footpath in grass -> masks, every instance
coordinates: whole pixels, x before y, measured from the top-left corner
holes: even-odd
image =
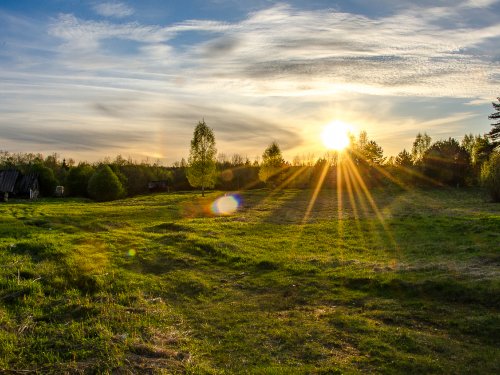
[[[278,191],[259,190],[239,193],[240,209],[229,216],[214,216],[209,209],[212,202],[224,193],[213,192],[204,199],[194,193],[157,194],[108,203],[95,203],[83,200],[51,199],[34,202],[18,201],[0,205],[0,372],[77,373],[254,373],[258,374],[359,373],[500,373],[500,205],[489,203],[481,191],[448,189],[423,191],[384,190],[372,191],[369,197],[357,191],[340,196],[336,190],[322,190],[312,206],[313,191],[293,190]]]

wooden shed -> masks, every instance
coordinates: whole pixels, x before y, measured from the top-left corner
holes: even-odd
[[[0,200],[2,197],[4,201],[7,201],[10,196],[33,199],[37,198],[39,193],[39,188],[38,173],[33,172],[23,175],[20,171],[13,169],[7,170],[0,170]]]

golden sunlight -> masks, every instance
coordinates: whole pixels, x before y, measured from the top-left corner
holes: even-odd
[[[349,135],[352,129],[350,125],[338,120],[336,120],[329,124],[326,125],[321,135],[322,140],[324,144],[327,148],[332,150],[341,151],[345,149],[350,144],[350,139]]]

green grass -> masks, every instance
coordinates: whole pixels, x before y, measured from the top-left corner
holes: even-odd
[[[362,195],[338,198],[336,191],[322,190],[307,220],[303,222],[312,191],[288,190],[275,193],[265,190],[242,193],[242,208],[232,216],[212,217],[206,208],[220,193],[213,192],[204,200],[194,193],[160,194],[107,203],[70,199],[8,202],[0,205],[0,372],[81,373],[185,373],[330,374],[371,372],[384,373],[500,373],[500,205],[489,203],[479,190],[451,190],[407,191],[394,190],[372,191],[374,205]]]

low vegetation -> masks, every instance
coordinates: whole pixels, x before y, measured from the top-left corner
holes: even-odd
[[[214,192],[203,198],[192,193],[161,194],[124,199],[113,203],[94,203],[85,199],[42,199],[34,202],[16,201],[0,205],[0,373],[89,373],[113,371],[119,373],[243,373],[274,374],[378,372],[385,373],[500,373],[500,255],[500,205],[490,203],[479,189],[405,190],[372,190],[370,199],[359,190],[339,196],[337,190],[322,190],[311,207],[312,190],[290,190],[280,191],[254,190],[242,193],[240,210],[229,216],[213,216],[207,208],[221,194]]]

